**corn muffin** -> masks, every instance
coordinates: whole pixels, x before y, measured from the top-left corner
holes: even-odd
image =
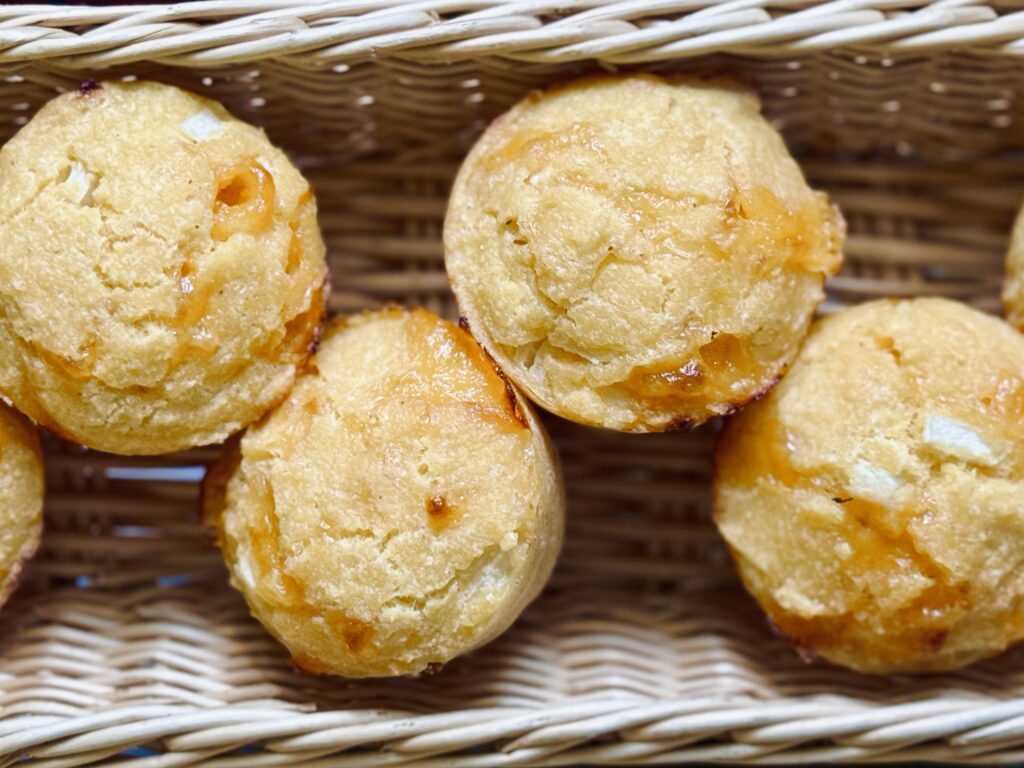
[[[840,266],[844,222],[823,194],[810,189],[779,135],[760,114],[757,99],[739,90],[648,76],[590,78],[527,97],[487,129],[466,158],[454,184],[444,228],[446,265],[459,305],[472,330],[513,381],[544,408],[574,421],[628,431],[656,431],[698,423],[733,410],[771,387],[794,356],[823,295],[823,280]]]
[[[1003,300],[1005,313],[1008,321],[1019,329],[1024,329],[1024,207],[1018,215],[1011,232],[1009,247],[1006,258],[1006,277],[1003,290]]]
[[[714,504],[716,522],[732,550],[744,582],[777,628],[800,646],[838,664],[871,673],[946,671],[1000,652],[1024,635],[1024,337],[1002,321],[950,300],[928,299],[865,303],[825,320],[815,327],[788,375],[769,395],[730,419],[717,447]]]
[[[89,84],[50,101],[0,152],[0,391],[34,421],[89,447],[126,454],[156,454],[219,441],[256,419],[284,397],[311,348],[322,312],[327,271],[311,186],[261,131],[234,118],[219,104],[166,85],[138,82]]]
[[[217,531],[234,586],[244,594],[254,615],[288,648],[297,667],[312,673],[364,677],[412,674],[433,668],[491,640],[507,628],[541,589],[552,570],[562,539],[564,504],[558,461],[539,421],[478,344],[464,330],[422,310],[385,309],[342,320],[331,326],[310,366],[283,404],[229,446],[204,483],[204,517]]]
[[[24,562],[34,554],[41,536],[44,490],[44,470],[40,445],[36,431],[25,417],[0,402],[0,606],[6,601],[16,586]]]

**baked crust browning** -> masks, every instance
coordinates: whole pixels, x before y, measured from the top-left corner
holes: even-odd
[[[41,446],[36,431],[26,418],[5,404],[0,403],[0,606],[5,603],[17,586],[25,564],[35,553],[39,545],[43,523],[44,472]]]
[[[780,375],[795,354],[823,293],[823,279],[839,269],[844,231],[843,219],[823,194],[810,190],[778,135],[760,115],[756,101],[744,92],[646,75],[587,79],[528,97],[487,129],[466,159],[455,182],[445,223],[445,261],[461,310],[477,336],[513,381],[546,409],[579,422],[637,432],[665,430],[675,423],[699,423],[743,404]]]
[[[1006,259],[1006,273],[1003,288],[1002,297],[1004,310],[1008,321],[1020,330],[1024,330],[1024,213],[1019,213],[1012,228]]]
[[[312,193],[306,180],[260,131],[233,118],[219,104],[168,86],[142,83],[106,83],[83,94],[69,93],[50,102],[0,152],[0,390],[23,412],[59,434],[92,447],[120,453],[156,454],[219,441],[256,419],[284,397],[309,354],[321,316],[327,271]]]
[[[1003,322],[946,299],[874,302],[849,309],[817,324],[788,375],[767,396],[730,419],[716,446],[715,519],[734,555],[745,585],[766,611],[773,625],[799,646],[841,665],[876,673],[948,670],[1002,651],[1024,636],[1024,523],[1019,504],[1024,485],[1024,339]]]
[[[544,585],[560,546],[565,509],[556,457],[539,423],[468,332],[425,311],[387,308],[340,319],[329,328],[314,359],[285,401],[226,450],[204,484],[204,519],[215,528],[235,585],[246,597],[254,614],[291,652],[295,666],[312,673],[362,677],[420,673],[488,641],[505,629]]]

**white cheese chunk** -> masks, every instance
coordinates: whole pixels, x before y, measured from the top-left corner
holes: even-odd
[[[237,558],[237,572],[241,581],[245,584],[245,586],[251,589],[255,588],[256,582],[252,568],[248,560],[243,555]]]
[[[774,597],[777,603],[785,609],[805,618],[811,618],[827,612],[827,607],[819,601],[803,593],[798,587],[788,580],[774,592]]]
[[[849,490],[856,496],[875,503],[886,505],[890,503],[892,495],[902,486],[902,482],[888,471],[862,460],[855,464],[849,476]]]
[[[943,415],[930,415],[927,419],[923,434],[924,442],[939,453],[984,466],[994,466],[998,461],[998,457],[984,441],[975,429],[963,423]]]
[[[199,141],[204,141],[214,137],[223,129],[224,123],[209,110],[205,109],[198,112],[183,122],[181,126],[183,130],[195,139]]]
[[[64,183],[70,191],[73,200],[77,203],[85,205],[92,205],[92,194],[97,182],[96,176],[87,170],[84,166],[77,162],[72,162],[70,171]]]

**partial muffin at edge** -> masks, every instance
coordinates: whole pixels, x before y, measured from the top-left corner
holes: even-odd
[[[1024,330],[1024,206],[1018,214],[1011,231],[1009,244],[1005,262],[1006,271],[1002,295],[1004,310],[1007,320],[1017,328]]]
[[[146,82],[110,82],[65,94],[46,104],[0,152],[0,391],[36,422],[87,446],[119,453],[156,454],[219,441],[258,418],[285,395],[314,341],[323,306],[327,271],[312,191],[303,176],[260,130],[233,118],[221,105],[170,86]]]
[[[35,552],[38,546],[43,525],[44,469],[39,439],[35,429],[26,418],[5,404],[0,403],[0,607],[8,599],[16,587],[24,564]]]
[[[822,321],[816,326],[789,373],[769,395],[730,419],[717,447],[714,505],[717,524],[733,552],[743,580],[778,629],[802,647],[838,664],[871,673],[944,671],[999,652],[1024,636],[1024,397],[1024,338],[1005,322],[945,299],[868,302]]]

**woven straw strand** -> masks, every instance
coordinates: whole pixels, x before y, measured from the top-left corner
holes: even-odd
[[[495,766],[732,761],[771,764],[915,759],[1008,764],[1024,760],[1024,649],[941,677],[876,679],[805,661],[766,630],[760,613],[743,592],[709,517],[708,488],[713,429],[638,437],[585,429],[551,419],[550,428],[563,460],[571,508],[566,548],[549,590],[502,639],[430,677],[376,682],[324,680],[298,674],[227,584],[222,560],[197,522],[197,481],[215,448],[156,458],[111,457],[47,439],[47,536],[20,589],[0,614],[0,768],[32,756],[38,765],[205,766]],[[315,187],[335,285],[329,308],[342,313],[389,301],[419,304],[452,318],[458,314],[445,277],[440,237],[448,186],[473,136],[528,90],[563,78],[627,65],[662,72],[737,76],[759,92],[766,115],[782,129],[813,185],[829,190],[851,225],[845,266],[830,283],[824,313],[879,296],[939,294],[997,312],[1007,234],[1024,193],[1023,14],[1014,2],[675,0],[514,0],[352,0],[317,2],[207,0],[175,5],[89,7],[0,6],[0,142],[10,137],[46,100],[86,78],[153,77],[220,99],[240,117],[260,125],[302,165]]]
[[[10,6],[0,10],[0,63],[51,62],[67,69],[83,70],[146,61],[184,67],[220,66],[276,60],[311,69],[384,57],[413,61],[466,61],[482,55],[549,64],[592,59],[621,64],[693,57],[715,52],[771,59],[842,47],[893,54],[945,50],[1011,57],[1024,51],[1024,14],[1012,12],[1012,5],[951,1],[927,3],[908,0],[864,2],[840,0],[804,8],[802,3],[740,0],[644,3],[639,0],[615,3],[575,2],[560,5],[536,2],[412,0],[354,2],[347,0],[297,5],[285,2],[233,2],[221,0],[196,4],[59,11],[47,6]]]

